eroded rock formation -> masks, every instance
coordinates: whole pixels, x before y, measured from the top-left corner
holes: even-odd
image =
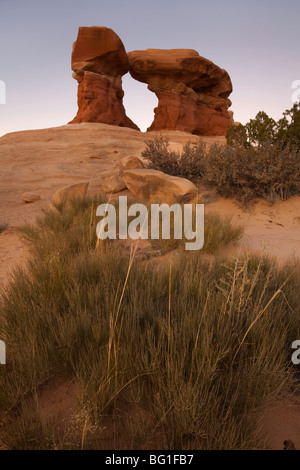
[[[72,61],[73,76],[78,82],[78,111],[76,116],[70,123],[92,122],[110,124],[124,127],[128,127],[139,130],[139,129],[126,115],[122,100],[124,95],[122,87],[122,76],[128,72],[129,65],[128,58],[123,43],[114,31],[105,27],[80,27],[78,33],[77,41],[73,44]]]
[[[184,131],[198,135],[224,135],[228,126],[233,122],[233,113],[227,110],[232,103],[228,98],[232,90],[232,84],[228,73],[210,61],[200,56],[196,51],[187,49],[174,49],[168,50],[149,49],[141,51],[135,51],[128,53],[129,61],[129,70],[133,78],[148,84],[148,88],[158,96],[158,107],[154,109],[155,117],[153,122],[148,130],[158,131],[163,129]]]
[[[196,51],[188,49],[173,49],[169,50],[151,49],[126,53],[123,43],[114,31],[105,27],[80,27],[77,39],[73,46],[72,61],[73,76],[78,82],[78,113],[71,123],[92,122],[109,124],[139,129],[126,115],[123,102],[122,76],[129,71],[134,79],[148,84],[148,88],[158,96],[158,107],[154,109],[155,114],[154,121],[148,130],[179,130],[198,135],[224,135],[228,126],[233,122],[233,113],[227,109],[232,105],[228,97],[232,91],[232,85],[228,73],[210,61],[200,56]]]

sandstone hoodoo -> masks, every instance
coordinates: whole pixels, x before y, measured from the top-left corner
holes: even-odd
[[[132,128],[138,130],[140,129],[126,116],[123,101],[122,76],[128,72],[129,66],[128,58],[123,43],[114,31],[105,27],[80,27],[78,33],[77,41],[73,44],[72,59],[72,64],[73,76],[78,82],[78,111],[76,116],[70,123],[92,122],[109,124],[119,126]]]
[[[228,73],[207,59],[200,56],[195,50],[181,49],[162,50],[158,49],[149,49],[128,52],[129,62],[129,70],[133,78],[148,84],[148,89],[156,94],[158,98],[158,106],[155,110],[155,119],[148,130],[152,131],[167,130],[178,130],[200,135],[224,135],[228,126],[233,122],[233,113],[227,109],[232,105],[228,97],[232,91],[232,84]]]
[[[158,96],[158,106],[155,110],[154,120],[148,131],[170,130],[179,130],[197,135],[216,136],[225,135],[227,127],[233,122],[233,113],[227,109],[232,105],[229,96],[232,91],[232,84],[228,73],[207,59],[200,56],[194,49],[176,49],[164,50],[158,49],[136,50],[127,54],[121,40],[114,31],[107,27],[80,27],[77,39],[73,46],[72,59],[73,76],[78,82],[78,113],[71,123],[93,122],[140,129],[127,117],[123,104],[122,76],[129,71],[134,79],[148,84],[148,89]]]

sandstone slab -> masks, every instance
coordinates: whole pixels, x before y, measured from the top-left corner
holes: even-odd
[[[124,156],[116,166],[118,166],[122,168],[123,170],[128,169],[133,169],[144,168],[144,164],[142,160],[138,157],[134,156],[126,156],[125,158]]]
[[[175,202],[184,203],[193,200],[197,195],[197,188],[192,182],[184,178],[168,175],[160,171],[151,169],[135,169],[131,170],[125,170],[123,174],[123,178],[128,189],[139,199],[146,201],[171,203]]]
[[[70,200],[84,197],[86,195],[89,184],[89,182],[81,182],[79,183],[73,184],[65,187],[56,191],[53,195],[51,199],[52,204],[56,205]]]

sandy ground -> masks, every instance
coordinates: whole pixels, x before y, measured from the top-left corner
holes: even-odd
[[[0,233],[0,287],[5,285],[15,267],[25,264],[28,253],[28,246],[18,238],[18,227],[26,221],[31,222],[49,205],[50,198],[54,191],[62,187],[76,182],[90,181],[89,192],[94,193],[99,192],[103,174],[124,156],[139,156],[145,145],[145,140],[158,133],[143,133],[130,129],[98,124],[67,125],[55,128],[11,133],[0,138],[0,224],[9,224],[8,228]],[[279,201],[272,204],[265,201],[259,201],[246,211],[239,207],[233,200],[217,197],[213,192],[199,188],[205,203],[207,211],[214,211],[232,216],[233,222],[242,224],[245,228],[245,235],[239,246],[234,248],[233,254],[242,250],[254,250],[275,256],[281,261],[300,256],[300,196],[286,201]],[[271,447],[281,449],[283,440],[289,438],[297,442],[300,450],[300,399],[293,402],[277,404],[266,412],[262,427],[263,433]],[[172,148],[179,150],[190,140],[195,142],[197,137],[184,133],[175,131],[165,133],[169,137]],[[27,204],[22,201],[22,194],[29,191],[39,194],[41,199],[33,203]],[[209,138],[202,138],[209,144],[217,141],[224,142],[224,138]]]
[[[297,450],[300,450],[300,399],[299,395],[285,394],[268,404],[265,409],[262,417],[260,426],[259,433],[265,444],[269,448],[277,450],[283,449],[283,441],[289,439],[293,441]]]
[[[245,228],[245,234],[240,246],[253,252],[253,250],[273,256],[277,257],[280,261],[296,258],[300,258],[300,197],[296,197],[285,201],[278,201],[273,204],[260,200],[250,208],[246,210],[240,209],[234,200],[219,198],[205,206],[207,211],[213,210],[222,214],[226,214],[232,216],[232,222],[239,223]]]

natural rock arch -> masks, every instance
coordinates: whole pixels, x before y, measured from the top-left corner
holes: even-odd
[[[225,135],[227,127],[233,122],[233,113],[227,109],[232,105],[229,96],[232,91],[232,84],[228,73],[207,59],[200,56],[194,49],[173,49],[167,50],[155,49],[139,50],[126,53],[123,43],[113,30],[103,27],[79,27],[77,42],[73,44],[72,61],[73,76],[78,82],[78,113],[71,123],[90,122],[98,122],[140,129],[126,115],[123,102],[122,76],[129,71],[133,78],[148,85],[148,89],[156,94],[158,101],[153,122],[147,130],[179,130],[198,135]]]
[[[228,98],[232,90],[231,80],[227,72],[217,66],[212,62],[200,56],[197,51],[186,49],[173,49],[169,50],[150,49],[142,51],[128,52],[129,62],[129,70],[133,78],[148,84],[148,89],[156,94],[159,101],[155,113],[154,121],[148,130],[160,130],[167,129],[184,131],[199,135],[224,135],[228,126],[232,121],[232,113],[227,111],[232,102]]]

